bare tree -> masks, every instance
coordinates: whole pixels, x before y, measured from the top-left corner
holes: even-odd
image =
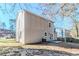
[[[6,25],[4,21],[2,24],[2,28],[5,29]]]
[[[75,25],[75,26],[77,37],[79,36],[79,31],[77,30],[79,30],[77,25],[78,19],[76,19],[76,16],[79,16],[79,12],[77,12],[77,10],[79,6],[79,4],[64,4],[61,8],[61,15],[66,17],[70,17],[73,21],[73,22]]]
[[[62,17],[63,20],[61,21],[63,21],[65,17],[70,17],[75,25],[77,37],[79,36],[79,32],[78,29],[79,31],[78,27],[77,22],[79,20],[75,19],[78,14],[79,16],[79,12],[77,12],[78,6],[79,8],[79,4],[74,4],[76,3],[72,4],[74,3],[69,4],[71,3],[56,4],[55,3],[49,4],[51,3],[47,4],[49,3],[45,4],[47,3],[43,4],[40,5],[42,5],[41,10],[43,11],[42,14],[42,15],[46,16],[50,19],[51,19],[57,15],[57,14]],[[63,27],[62,29],[62,33],[61,33],[63,38],[64,34],[62,34],[66,32],[65,31],[66,29],[63,30]],[[65,40],[66,42],[66,37]],[[56,19],[55,18],[55,20],[56,20]]]
[[[10,28],[13,32],[15,30],[16,24],[16,20],[14,19],[10,19],[9,22],[10,24]]]
[[[78,20],[74,19],[79,13],[79,12],[76,12],[76,10],[77,10],[79,6],[78,7],[79,4],[74,4],[76,3],[72,4],[74,3],[69,4],[71,3],[64,3],[60,4],[54,3],[44,3],[42,4],[43,3],[39,4],[39,7],[37,9],[35,6],[35,9],[39,10],[38,9],[42,11],[42,13],[41,14],[51,20],[52,20],[52,17],[53,18],[57,15],[62,16],[62,19],[64,19],[64,17],[70,17],[73,21],[75,24],[76,29],[77,33],[77,37],[78,35],[78,28],[76,23],[77,21]],[[9,9],[7,8],[7,4],[4,4],[5,6],[3,10],[2,6],[0,4],[0,9],[4,14],[4,9],[6,10],[6,12],[9,16],[10,18],[11,16],[11,14],[10,13],[15,11],[16,8],[14,7],[19,6],[20,9],[26,10],[27,8],[27,4],[23,4],[17,3],[19,4],[14,3],[9,5],[12,7]],[[78,14],[74,15],[74,16],[73,18],[73,14],[75,14],[76,13]],[[29,7],[31,8],[31,4]],[[57,20],[55,19],[53,19],[53,20]],[[22,7],[22,5],[23,5],[23,6]],[[24,9],[24,7],[25,7],[25,8]],[[12,27],[12,26],[11,25],[11,27]]]

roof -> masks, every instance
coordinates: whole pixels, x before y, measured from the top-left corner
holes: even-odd
[[[36,14],[27,10],[22,10],[19,12],[24,12],[29,13],[36,16],[41,18],[46,21],[50,21],[50,22],[54,23],[54,22],[48,19],[47,19],[44,17]]]

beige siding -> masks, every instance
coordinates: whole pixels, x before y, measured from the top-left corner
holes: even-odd
[[[17,16],[16,27],[16,41],[19,42],[23,43],[24,44],[25,43],[24,38],[24,19],[23,21],[24,17],[24,13],[19,13],[18,18]]]
[[[21,16],[17,16],[20,17],[17,19],[20,19],[20,23],[21,21],[20,25],[16,24],[19,26],[21,25],[21,27],[19,29],[20,30],[22,31],[22,37],[20,38],[20,42],[25,44],[28,43],[33,43],[40,42],[44,36],[46,31],[47,35],[48,35],[48,40],[50,37],[49,33],[53,33],[54,29],[52,28],[54,27],[53,23],[52,22],[45,19],[41,17],[34,15],[33,14],[28,12],[22,11],[21,14],[22,12]],[[52,25],[51,29],[50,27],[49,29],[49,23],[51,23]],[[18,29],[18,28],[17,26],[17,31]],[[17,34],[17,36],[18,36],[18,35]],[[17,37],[17,39],[18,39],[18,38]]]
[[[43,37],[45,32],[49,33],[48,32],[49,26],[48,27],[48,22],[44,20],[43,19],[43,18],[38,17],[29,13],[25,13],[26,18],[25,16],[26,19],[25,20],[26,24],[25,22],[26,25],[25,26],[26,29],[25,30],[26,35],[25,33],[26,37],[25,35],[26,39],[26,42],[31,43],[36,42],[40,42],[42,40],[42,36]],[[27,18],[28,18],[28,19],[27,20]],[[27,22],[28,22],[28,23],[27,24]]]

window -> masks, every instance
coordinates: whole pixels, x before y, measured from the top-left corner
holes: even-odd
[[[51,27],[51,23],[49,23],[49,27]]]
[[[45,31],[45,36],[47,36],[47,33]]]
[[[51,37],[50,38],[51,40]]]
[[[50,39],[53,39],[53,34],[50,34]]]

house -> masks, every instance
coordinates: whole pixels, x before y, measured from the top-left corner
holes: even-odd
[[[71,38],[70,32],[71,31],[66,29],[65,32],[65,37],[67,38]]]
[[[22,10],[22,11],[19,12],[17,17],[16,24],[16,41],[22,43],[23,44],[32,43],[36,43],[42,41],[42,39],[46,37],[47,38],[46,41],[50,41],[51,40],[52,41],[56,39],[56,36],[54,36],[55,31],[54,30],[54,22],[53,22],[50,20],[46,19],[41,16],[39,16],[31,12]]]
[[[70,29],[70,34],[72,38],[77,38],[75,37],[79,36],[79,21],[75,23],[78,25],[75,26],[75,24],[73,26],[71,30]],[[76,26],[77,26],[77,27],[76,28]],[[77,34],[78,34],[78,35],[77,36]]]
[[[0,28],[0,38],[6,38],[9,37],[7,38],[15,37],[15,33],[8,29],[4,29]]]

